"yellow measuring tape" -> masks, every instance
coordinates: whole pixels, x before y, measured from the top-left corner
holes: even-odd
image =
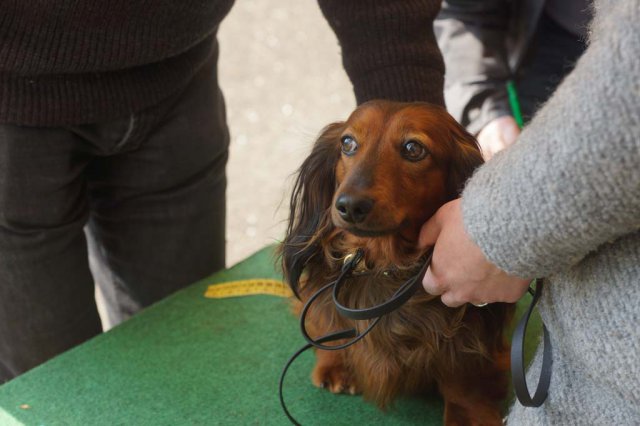
[[[284,297],[292,297],[293,294],[289,287],[282,281],[271,279],[250,279],[209,285],[204,295],[206,298],[227,298],[263,294]]]

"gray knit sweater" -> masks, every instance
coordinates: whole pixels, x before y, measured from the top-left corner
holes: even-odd
[[[469,182],[463,194],[463,217],[468,232],[490,260],[508,272],[524,277],[542,276],[549,278],[540,305],[540,311],[551,335],[554,363],[549,398],[540,408],[524,408],[516,402],[509,415],[509,425],[640,425],[640,0],[595,0],[595,19],[591,26],[589,47],[572,72],[524,131],[516,144],[484,165]],[[538,376],[529,371],[529,388],[534,389]],[[540,350],[533,365],[540,363]]]

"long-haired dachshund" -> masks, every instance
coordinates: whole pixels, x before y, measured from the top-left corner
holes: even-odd
[[[288,231],[281,248],[284,272],[288,283],[303,302],[316,290],[337,278],[346,256],[361,248],[366,252],[362,266],[340,293],[344,304],[354,308],[369,307],[389,299],[402,283],[419,270],[422,254],[416,245],[421,225],[444,203],[457,197],[464,183],[483,161],[476,142],[443,108],[423,103],[398,103],[373,100],[357,108],[346,121],[332,124],[324,129],[299,171],[291,199]],[[513,311],[513,305],[497,303],[480,308],[470,305],[450,309],[421,288],[405,305],[383,318],[377,328],[360,342],[342,351],[317,350],[317,362],[312,374],[312,383],[336,393],[360,393],[384,408],[398,396],[439,391],[445,402],[445,424],[501,424],[500,404],[507,391],[508,349],[503,336],[504,328]],[[308,317],[308,328],[314,336],[353,326],[336,313],[329,293],[311,308]]]

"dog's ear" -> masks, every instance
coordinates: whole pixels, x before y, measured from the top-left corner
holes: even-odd
[[[337,163],[340,157],[340,136],[344,128],[344,123],[332,123],[323,129],[310,154],[303,163],[298,172],[290,202],[290,211],[288,227],[281,250],[283,271],[286,279],[294,292],[298,297],[299,281],[304,269],[309,260],[315,256],[320,257],[322,249],[320,245],[323,236],[327,235],[331,228],[330,209],[336,185],[335,171]]]
[[[451,122],[449,132],[451,137],[453,146],[452,157],[449,169],[447,184],[447,188],[449,199],[454,199],[458,197],[462,191],[466,182],[472,175],[476,168],[483,164],[484,162],[477,140],[451,117]]]

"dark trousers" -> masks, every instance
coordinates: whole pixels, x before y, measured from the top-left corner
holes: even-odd
[[[537,29],[522,65],[516,76],[515,83],[517,88],[523,116],[525,122],[529,121],[545,101],[549,99],[565,76],[572,71],[576,63],[586,48],[586,43],[576,35],[569,32],[556,23],[553,19],[543,13],[539,21]]]
[[[108,122],[60,128],[35,128],[0,123],[0,384],[101,332],[101,324],[94,299],[94,278],[104,294],[110,320],[116,323],[160,299],[224,266],[225,175],[229,141],[223,99],[217,83],[215,58],[211,58],[184,90],[159,104],[129,116]]]

